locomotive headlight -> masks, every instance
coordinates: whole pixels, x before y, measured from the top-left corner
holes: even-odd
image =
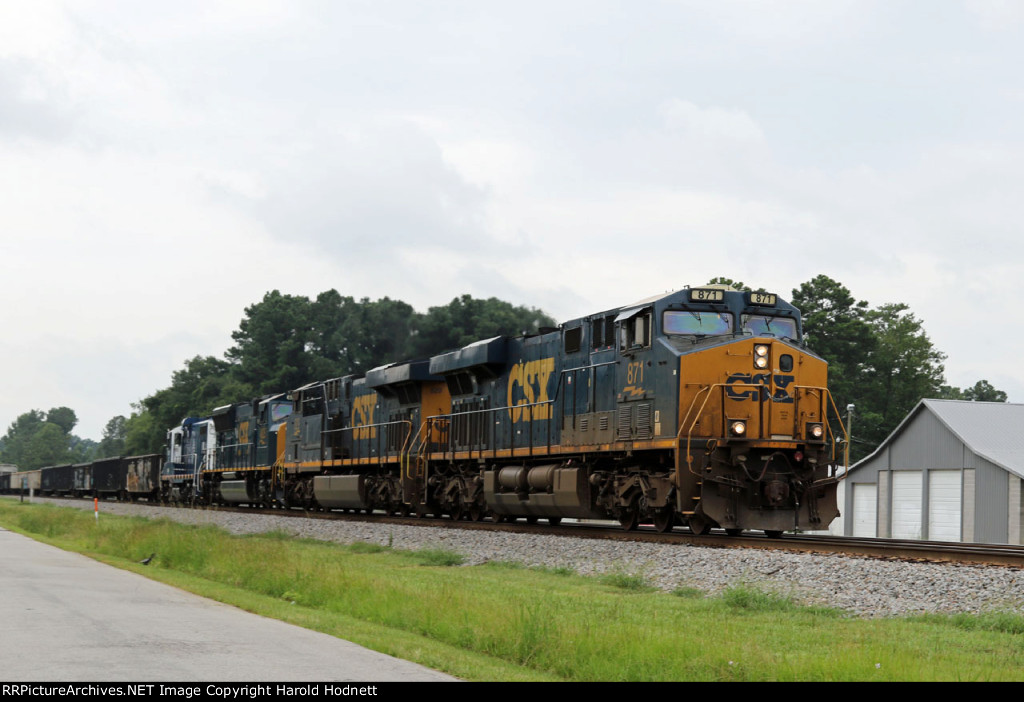
[[[769,363],[768,358],[769,346],[762,344],[758,344],[754,346],[754,366],[758,369],[766,369]]]
[[[741,437],[746,434],[746,422],[742,420],[730,420],[729,425],[729,431],[732,436]]]
[[[807,423],[807,437],[812,440],[823,440],[825,431],[823,424],[819,423]]]

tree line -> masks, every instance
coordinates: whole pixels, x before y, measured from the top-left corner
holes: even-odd
[[[291,390],[313,381],[361,373],[387,363],[431,356],[484,338],[534,332],[557,325],[551,317],[538,309],[513,305],[495,298],[479,299],[466,294],[420,314],[410,304],[385,297],[375,301],[343,296],[333,289],[319,294],[315,299],[272,291],[265,294],[262,300],[247,307],[237,330],[232,333],[233,344],[221,357],[197,355],[172,374],[170,385],[136,402],[130,416],[117,415],[107,422],[101,442],[82,440],[70,432],[78,420],[70,408],[55,408],[46,413],[34,409],[16,418],[0,441],[0,463],[12,463],[23,469],[89,461],[108,456],[155,454],[163,450],[167,430],[188,416],[205,416],[215,407],[273,393]]]
[[[272,291],[248,308],[232,337],[234,344],[220,357],[197,355],[172,374],[170,385],[138,401],[129,417],[115,416],[107,424],[99,444],[71,434],[78,418],[67,407],[31,411],[19,416],[0,440],[0,463],[13,463],[24,469],[119,455],[137,455],[161,452],[167,431],[185,417],[207,415],[214,407],[296,388],[313,381],[360,373],[394,361],[428,357],[484,338],[537,332],[543,327],[555,327],[555,321],[539,309],[512,305],[496,298],[479,299],[464,295],[420,314],[405,302],[388,298],[357,300],[329,289],[313,299]],[[887,303],[873,308],[855,298],[843,284],[821,274],[792,291],[791,302],[803,313],[806,345],[830,363],[829,384],[839,412],[845,415],[847,405],[855,405],[852,455],[855,460],[873,451],[923,397],[1006,402],[1007,396],[984,379],[964,390],[944,383],[944,354],[933,346],[918,318],[903,303]],[[726,278],[715,278],[710,283],[725,283],[744,291],[750,287]]]
[[[427,357],[488,337],[536,332],[543,327],[555,327],[555,320],[538,309],[514,305],[496,298],[480,299],[465,295],[420,314],[409,304],[386,297],[375,301],[344,296],[332,289],[312,298],[282,294],[276,290],[267,293],[262,300],[246,308],[238,329],[232,333],[233,344],[221,357],[197,356],[186,361],[183,368],[173,373],[170,385],[141,400],[123,424],[124,449],[129,455],[161,452],[167,430],[187,416],[203,416],[215,407],[300,387],[310,382],[360,373],[391,362]]]
[[[0,441],[0,463],[9,463],[24,469],[33,469],[43,466],[92,461],[99,451],[112,451],[118,448],[102,441],[99,445],[94,440],[79,438],[72,431],[78,421],[76,413],[69,407],[55,407],[46,412],[32,410],[21,415],[12,423]]]

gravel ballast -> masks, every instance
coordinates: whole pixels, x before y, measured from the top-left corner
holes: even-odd
[[[567,567],[585,575],[615,572],[642,575],[650,584],[664,590],[694,587],[711,595],[739,583],[792,596],[799,601],[836,607],[857,615],[877,617],[910,614],[997,611],[1024,612],[1024,571],[1012,568],[890,561],[870,558],[771,551],[613,541],[504,532],[492,532],[340,520],[302,518],[107,502],[100,505],[100,519],[103,513],[163,517],[186,524],[215,524],[235,534],[281,531],[308,538],[344,543],[365,542],[405,549],[443,548],[463,555],[467,566],[492,561],[514,561],[528,566]],[[92,509],[92,502],[59,500],[59,504]]]

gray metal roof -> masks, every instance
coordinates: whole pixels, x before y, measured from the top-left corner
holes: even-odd
[[[892,443],[894,439],[919,411],[926,409],[934,414],[970,451],[1020,477],[1024,478],[1024,404],[951,400],[924,399],[918,405],[880,446],[879,450]],[[876,454],[878,450],[857,464],[864,463]]]
[[[946,400],[922,400],[923,404],[928,408],[974,453],[1020,477],[1024,477],[1024,404]]]

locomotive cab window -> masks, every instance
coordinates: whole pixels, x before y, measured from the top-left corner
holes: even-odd
[[[564,347],[565,353],[574,353],[580,351],[582,340],[582,326],[564,330]]]
[[[741,316],[743,332],[758,336],[767,335],[779,338],[786,338],[798,340],[797,324],[795,320],[791,318],[766,315],[745,314]]]
[[[614,345],[615,338],[614,334],[615,324],[615,317],[610,315],[591,320],[591,328],[592,350],[598,350],[608,348]]]
[[[620,340],[620,351],[626,351],[649,347],[651,343],[651,327],[652,315],[650,310],[633,309],[619,314],[616,320],[620,326],[619,330]]]
[[[663,314],[663,330],[666,335],[715,336],[731,334],[733,330],[734,318],[732,313],[724,312],[692,310],[669,310]]]

